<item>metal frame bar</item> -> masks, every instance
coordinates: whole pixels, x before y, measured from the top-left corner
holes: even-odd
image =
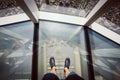
[[[110,30],[105,27],[102,26],[102,25],[95,23],[93,23],[89,28],[97,32],[105,37],[106,37],[116,43],[120,45],[120,35]]]
[[[38,15],[38,11],[39,11],[37,6],[34,0],[16,0],[17,3],[29,17],[34,23],[38,23],[39,22]]]
[[[98,3],[87,17],[88,19],[88,21],[83,25],[85,26],[89,26],[94,22],[103,14],[108,10],[109,10],[109,9],[117,0],[112,1],[114,0],[106,0],[108,1],[104,0],[100,0]]]
[[[55,13],[47,12],[40,11],[39,14],[39,19],[42,20],[47,20],[60,22],[73,24],[78,25],[84,25],[86,23],[87,19],[82,17],[72,16],[70,16],[68,15]]]
[[[21,14],[15,15],[14,15],[0,18],[0,26],[11,24],[17,23],[30,20],[28,16],[24,13]]]
[[[84,27],[85,41],[85,42],[87,53],[86,57],[87,55],[87,60],[88,70],[88,79],[91,80],[95,80],[94,73],[93,65],[92,56],[91,47],[90,40],[89,36],[88,27]]]
[[[100,0],[95,6],[92,10],[87,16],[86,18],[89,20],[89,19],[95,15],[97,11],[99,11],[102,6],[108,1],[106,0]]]
[[[33,50],[32,63],[32,80],[38,80],[38,53],[39,39],[39,23],[34,23],[34,32],[33,45]]]

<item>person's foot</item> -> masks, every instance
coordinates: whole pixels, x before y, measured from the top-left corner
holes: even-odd
[[[55,61],[54,57],[51,57],[49,62],[50,64],[51,70],[54,66],[55,68]]]
[[[66,58],[65,60],[65,64],[64,67],[69,69],[70,63],[70,58]]]

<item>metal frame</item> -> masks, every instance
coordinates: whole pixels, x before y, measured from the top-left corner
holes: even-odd
[[[94,74],[92,63],[91,49],[90,46],[89,37],[87,29],[88,25],[89,26],[91,27],[88,27],[103,35],[111,40],[112,40],[117,43],[120,44],[120,36],[114,32],[111,31],[96,23],[94,23],[99,17],[109,9],[109,7],[115,3],[115,1],[119,1],[117,0],[100,0],[94,8],[86,18],[72,16],[61,14],[56,13],[44,12],[38,10],[37,5],[36,5],[34,0],[16,0],[16,1],[18,4],[23,10],[27,15],[27,17],[25,14],[21,14],[7,17],[0,18],[0,26],[13,23],[22,21],[31,20],[34,22],[34,31],[33,48],[33,57],[32,64],[33,62],[32,67],[32,80],[38,80],[38,43],[39,39],[38,41],[39,33],[39,19],[55,21],[67,23],[81,25],[82,25],[86,28],[84,29],[85,31],[86,42],[86,46],[88,53],[88,57],[87,55],[88,61],[89,62],[88,64],[89,80],[94,80]],[[113,34],[108,34],[111,33]],[[89,64],[90,62],[91,64]]]
[[[92,56],[91,47],[89,34],[88,29],[88,27],[84,27],[85,41],[86,48],[87,54],[86,56],[87,58],[88,63],[87,61],[88,69],[88,79],[91,80],[95,80],[94,73],[93,65]]]
[[[33,50],[32,63],[32,80],[38,80],[38,53],[39,39],[39,23],[34,23],[34,31],[33,44]]]
[[[40,11],[39,14],[39,19],[42,20],[47,20],[60,22],[73,24],[80,25],[84,25],[86,23],[87,19],[82,17],[72,16],[70,16],[68,15],[55,13],[47,12]]]
[[[120,45],[120,35],[110,30],[105,27],[102,26],[102,25],[95,23],[94,23],[88,28],[90,28],[95,31],[104,36],[111,40]]]

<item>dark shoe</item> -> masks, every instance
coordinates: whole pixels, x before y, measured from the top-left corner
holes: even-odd
[[[55,61],[54,57],[51,57],[49,62],[50,64],[50,66],[51,68],[55,66]]]
[[[67,67],[69,70],[70,62],[70,58],[66,58],[65,60],[65,64],[64,67]]]

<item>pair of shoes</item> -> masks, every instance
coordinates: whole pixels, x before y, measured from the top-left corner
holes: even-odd
[[[57,65],[55,65],[55,61],[54,57],[51,57],[49,62],[50,64],[51,69],[53,67]],[[70,62],[70,58],[66,58],[65,61],[65,63],[64,67],[67,67],[69,70]]]

